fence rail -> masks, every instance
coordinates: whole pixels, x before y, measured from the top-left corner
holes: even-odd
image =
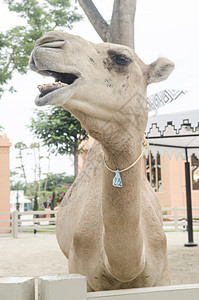
[[[73,300],[158,300],[160,299],[165,300],[169,299],[176,300],[199,299],[199,284],[173,286],[142,288],[119,290],[86,293],[86,277],[78,274],[69,274],[71,275],[59,276],[48,276],[40,277],[39,280],[38,292],[35,293],[34,284],[34,278],[0,278],[0,294],[2,299],[19,300],[53,300],[51,299],[62,300],[68,299]]]
[[[33,233],[42,232],[55,232],[55,224],[57,211],[53,210],[54,211],[35,211],[21,212],[15,211],[11,213],[9,212],[0,212],[0,232],[0,236],[8,235],[17,238],[19,233],[24,232],[35,232]],[[182,207],[173,207],[171,208],[162,208],[163,214],[163,227],[165,231],[187,231],[187,225],[186,208]],[[199,230],[199,207],[195,207],[197,208],[193,208],[193,230]],[[6,226],[6,224],[9,225],[11,226]]]
[[[0,212],[0,232],[0,236],[12,236],[13,238],[17,238],[19,233],[22,232],[35,232],[33,233],[42,232],[55,232],[55,224],[57,211],[56,210],[50,211],[35,211],[21,212],[15,211],[11,213],[9,212]],[[1,217],[6,215],[10,217],[10,219],[4,218]],[[9,224],[10,226],[9,227],[5,227],[5,224]],[[2,223],[4,226],[1,227]]]
[[[0,212],[0,237],[1,235],[6,236],[12,236],[12,220],[11,213],[9,212]]]
[[[163,216],[163,227],[165,231],[171,230],[176,232],[179,231],[186,231],[187,229],[187,209],[184,207],[171,207],[167,208],[162,208]],[[194,207],[193,209],[192,207],[193,219],[193,229],[195,230],[199,230],[199,207]]]

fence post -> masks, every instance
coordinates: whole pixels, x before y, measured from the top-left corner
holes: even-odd
[[[17,210],[13,212],[12,215],[12,234],[13,238],[17,238],[18,236],[18,212]]]
[[[174,209],[174,231],[177,232],[178,232],[178,207],[175,206]]]
[[[87,300],[87,296],[86,277],[78,274],[68,274],[70,275],[58,276],[48,276],[40,277],[39,280],[39,295],[38,300]]]
[[[34,278],[28,277],[22,277],[20,278],[14,277],[6,278],[0,278],[0,299],[5,300],[7,299],[12,300],[35,300],[34,280]]]

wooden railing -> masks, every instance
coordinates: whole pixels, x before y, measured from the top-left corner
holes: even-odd
[[[0,224],[5,223],[10,225],[10,227],[0,227],[0,234],[6,236],[4,235],[9,235],[17,238],[19,233],[24,232],[34,232],[35,234],[39,232],[55,232],[55,225],[57,210],[52,210],[54,211],[48,210],[50,211],[35,211],[21,212],[15,211],[12,213],[7,212],[3,213],[0,213]],[[173,207],[171,208],[162,208],[163,214],[163,227],[165,231],[186,231],[187,229],[186,212],[186,208]],[[197,208],[193,208],[193,230],[199,230],[199,207]],[[5,215],[9,216],[6,219],[1,216],[5,216]]]

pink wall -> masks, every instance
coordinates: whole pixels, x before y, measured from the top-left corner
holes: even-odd
[[[186,207],[186,196],[185,175],[185,167],[184,165],[185,161],[179,156],[177,160],[174,154],[172,154],[171,160],[168,156],[166,152],[164,156],[161,160],[161,166],[162,188],[162,192],[158,192],[156,193],[162,207],[175,207],[173,206],[182,207]],[[199,207],[199,190],[192,190],[192,207]]]
[[[11,144],[9,140],[5,134],[1,136],[0,137],[0,212],[9,212],[10,210],[10,177],[9,158],[9,153]],[[10,223],[1,223],[0,221],[0,228],[9,227],[10,227]],[[0,218],[3,219],[9,219],[9,215],[1,215]]]

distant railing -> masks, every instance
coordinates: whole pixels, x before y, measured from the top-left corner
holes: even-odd
[[[182,231],[186,231],[187,229],[187,212],[186,208],[178,207],[172,207],[170,208],[162,208],[163,216],[163,227],[165,231],[176,231],[174,232]],[[193,209],[192,207],[193,217],[193,230],[199,230],[199,207],[194,207]]]
[[[55,219],[56,221],[55,215],[57,214],[57,210],[49,210],[47,211],[37,211],[19,212],[17,211],[13,212],[13,237],[16,238],[19,232],[34,232],[35,234],[38,232],[55,232]]]
[[[11,227],[4,227],[0,228],[0,235],[4,236],[9,235],[13,237],[13,238],[17,238],[19,233],[22,232],[34,232],[35,234],[38,232],[55,232],[55,222],[56,218],[57,210],[49,210],[47,211],[35,211],[21,212],[15,211],[11,213],[7,212],[5,213],[0,213],[0,221],[2,223],[9,223]],[[4,215],[9,215],[11,219],[6,219],[6,220],[1,217]]]
[[[55,222],[56,218],[57,210],[52,210],[54,211],[48,210],[50,211],[34,211],[22,212],[14,211],[13,213],[5,212],[0,212],[0,235],[10,235],[17,239],[19,232],[34,232],[35,234],[38,232],[55,232]],[[173,207],[171,208],[162,208],[163,214],[163,227],[165,231],[187,231],[187,223],[186,208],[178,207]],[[193,230],[199,230],[199,207],[193,209]],[[10,225],[10,227],[1,227],[2,222]],[[4,218],[5,214],[8,218]]]
[[[12,220],[11,213],[9,212],[0,212],[0,235],[7,236],[11,236],[12,234]]]

